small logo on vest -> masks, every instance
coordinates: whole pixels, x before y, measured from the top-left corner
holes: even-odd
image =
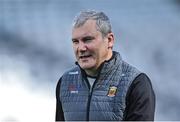
[[[78,93],[78,89],[77,88],[74,84],[70,84],[68,88],[68,89],[70,92],[71,93]]]
[[[109,89],[108,94],[107,96],[112,97],[114,97],[117,91],[117,87],[113,86],[112,85]]]
[[[78,74],[78,71],[73,71],[75,72],[70,72],[67,74],[73,75]]]

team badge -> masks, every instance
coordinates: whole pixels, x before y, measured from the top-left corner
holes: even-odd
[[[117,87],[113,86],[112,85],[109,89],[108,94],[107,96],[112,97],[114,97],[117,91]]]

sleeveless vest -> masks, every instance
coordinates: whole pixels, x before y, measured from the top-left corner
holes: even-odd
[[[82,76],[84,76],[82,69],[78,66],[71,70],[65,73],[62,77],[60,89],[60,100],[61,102],[65,120],[70,120],[71,121],[75,120],[84,121],[90,120],[88,121],[101,121],[105,120],[114,121],[122,120],[123,118],[123,114],[126,107],[126,95],[129,88],[132,82],[140,73],[137,69],[131,66],[127,63],[122,60],[120,54],[116,52],[113,52],[114,58],[108,61],[105,61],[102,67],[99,75],[94,84],[92,88],[92,91],[90,92],[88,80]]]

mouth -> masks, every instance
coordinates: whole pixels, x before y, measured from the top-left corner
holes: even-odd
[[[79,56],[79,59],[86,59],[92,56],[93,55],[88,54],[90,55],[85,55]]]

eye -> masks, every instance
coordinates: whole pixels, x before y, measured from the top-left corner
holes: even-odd
[[[80,42],[76,39],[72,39],[73,44],[78,44]]]
[[[88,36],[83,38],[83,42],[87,43],[92,41],[94,38],[95,37]]]

